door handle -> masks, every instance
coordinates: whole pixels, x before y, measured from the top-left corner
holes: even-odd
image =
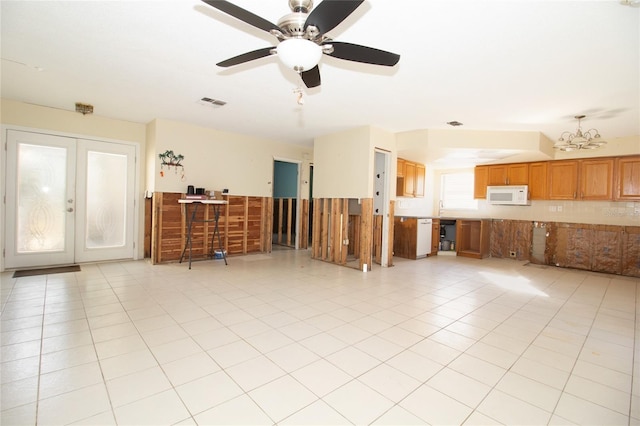
[[[70,207],[68,209],[67,207],[67,212],[73,212],[74,209]]]
[[[73,199],[68,199],[67,202],[69,203],[73,203]]]

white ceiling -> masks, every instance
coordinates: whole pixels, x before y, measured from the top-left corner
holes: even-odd
[[[197,0],[149,1],[1,1],[1,97],[72,111],[76,102],[92,103],[96,115],[144,123],[159,117],[274,140],[311,146],[314,137],[370,124],[393,132],[450,128],[445,122],[456,120],[464,123],[464,130],[508,130],[539,131],[554,141],[563,130],[576,130],[575,114],[587,114],[582,128],[597,127],[605,139],[640,135],[640,9],[613,1],[368,0],[330,34],[334,39],[387,50],[402,55],[399,64],[392,68],[355,63],[324,56],[320,65],[323,86],[304,90],[304,106],[297,105],[294,90],[302,84],[296,73],[283,67],[274,56],[230,68],[218,68],[216,62],[277,43],[274,37],[226,15]],[[274,23],[289,10],[287,0],[236,0],[232,2]],[[204,96],[228,102],[218,109],[198,102]],[[463,157],[474,156],[471,151],[459,153]]]

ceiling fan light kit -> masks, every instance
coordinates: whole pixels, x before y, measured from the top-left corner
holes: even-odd
[[[574,117],[578,120],[578,128],[574,133],[567,131],[563,132],[553,147],[558,150],[567,152],[584,149],[597,149],[608,143],[601,139],[601,135],[597,129],[593,129],[583,132],[580,125],[582,120],[587,116],[583,115],[578,115]]]
[[[285,66],[300,73],[311,69],[317,65],[321,58],[323,52],[321,47],[317,44],[311,41],[301,38],[291,38],[280,42],[276,49],[278,57]]]
[[[259,49],[219,62],[218,66],[229,67],[276,54],[285,66],[299,73],[306,87],[311,88],[319,86],[321,82],[318,64],[324,54],[343,60],[385,66],[395,66],[401,57],[393,53],[356,44],[333,41],[327,34],[342,22],[362,4],[365,0],[324,0],[313,9],[313,0],[288,0],[291,12],[281,18],[277,25],[225,0],[201,0],[205,3],[231,16],[266,32],[277,38],[280,43],[276,46]]]

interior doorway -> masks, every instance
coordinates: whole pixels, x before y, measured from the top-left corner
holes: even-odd
[[[385,150],[375,149],[374,165],[373,212],[373,255],[373,263],[384,266],[389,266],[390,260],[388,246],[393,243],[389,241],[390,216],[389,207],[390,203],[389,188],[389,174],[391,153]]]
[[[274,159],[273,186],[273,191],[272,248],[290,248],[294,249],[298,247],[299,190],[300,163],[294,161]]]

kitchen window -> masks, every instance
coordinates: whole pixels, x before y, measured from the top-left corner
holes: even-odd
[[[447,173],[441,175],[441,188],[440,205],[441,209],[455,209],[478,210],[478,202],[474,197],[474,176],[473,172],[463,172],[461,173]]]

